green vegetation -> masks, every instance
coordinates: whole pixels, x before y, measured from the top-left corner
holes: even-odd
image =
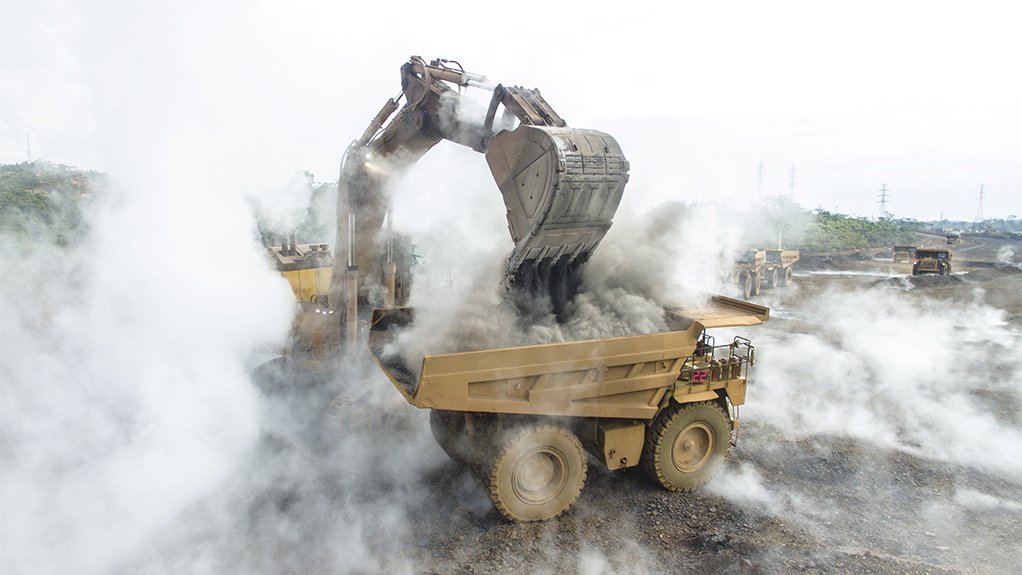
[[[884,218],[876,220],[872,220],[862,217],[852,217],[823,210],[814,210],[811,214],[810,224],[806,229],[803,239],[797,247],[802,250],[812,253],[884,247],[901,244],[913,244],[918,242],[914,232],[927,230],[927,225],[914,220]]]
[[[756,205],[750,217],[750,222],[743,229],[745,243],[750,247],[776,247],[780,242],[786,249],[798,249],[807,253],[815,253],[886,247],[899,244],[914,244],[917,240],[914,231],[933,231],[929,225],[914,220],[885,218],[877,220],[834,213],[823,210],[806,210],[788,198],[774,197],[765,200]]]
[[[63,165],[56,165],[43,161],[7,165],[0,165],[0,232],[12,233],[18,237],[53,242],[59,245],[66,245],[81,238],[87,230],[83,222],[83,209],[93,195],[107,188],[106,175],[93,171],[85,171]]]

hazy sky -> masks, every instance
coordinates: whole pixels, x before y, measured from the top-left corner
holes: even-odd
[[[1022,215],[1022,76],[1017,72],[1022,40],[1009,2],[680,2],[671,7],[639,1],[600,6],[590,3],[379,3],[264,1],[162,3],[7,0],[0,26],[0,162],[24,161],[29,133],[33,157],[117,173],[141,164],[132,157],[141,146],[150,160],[164,146],[216,162],[242,186],[284,186],[294,171],[308,169],[320,180],[335,180],[340,155],[388,97],[398,94],[398,68],[411,54],[454,59],[496,81],[538,88],[570,125],[604,130],[616,135],[632,164],[632,178],[624,202],[642,208],[666,199],[724,201],[790,193],[790,169],[795,166],[794,199],[805,206],[876,216],[881,184],[890,189],[889,211],[900,217],[973,219],[981,184],[985,188],[984,216]],[[762,162],[762,192],[756,175]]]

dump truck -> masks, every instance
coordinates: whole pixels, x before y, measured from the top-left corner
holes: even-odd
[[[745,402],[749,367],[755,363],[755,348],[748,339],[738,337],[720,346],[706,330],[715,327],[756,325],[768,319],[769,308],[717,295],[703,308],[665,308],[669,331],[635,336],[461,352],[426,356],[420,366],[408,366],[390,343],[415,318],[412,309],[376,310],[368,344],[380,367],[410,404],[430,411],[431,430],[437,442],[453,460],[467,466],[482,483],[495,507],[509,520],[519,522],[548,520],[567,510],[582,491],[588,472],[586,450],[609,471],[641,466],[652,480],[670,491],[691,491],[707,482],[737,438],[739,407]]]
[[[284,237],[280,244],[268,247],[268,254],[275,267],[288,282],[298,302],[314,304],[325,304],[334,261],[328,245],[323,243],[297,244],[295,234]]]
[[[740,251],[734,256],[734,262],[725,279],[731,284],[736,286],[740,295],[745,299],[759,295],[762,287],[763,279],[763,267],[766,261],[766,250],[749,249]]]
[[[792,265],[800,259],[800,250],[768,249],[749,249],[740,251],[734,258],[733,266],[727,273],[725,278],[726,282],[736,286],[744,299],[759,295],[764,288],[786,287],[791,282],[793,275]]]
[[[946,249],[921,249],[916,250],[915,261],[912,268],[912,275],[936,274],[941,275],[951,275],[951,263],[952,255],[950,251]]]
[[[769,249],[765,251],[765,260],[762,269],[762,275],[767,288],[785,287],[790,284],[793,276],[792,266],[800,259],[800,250]]]
[[[569,508],[583,487],[587,471],[586,447],[611,470],[642,465],[658,483],[671,490],[692,490],[706,481],[732,442],[755,348],[741,337],[718,347],[706,328],[756,324],[768,319],[767,308],[724,297],[711,298],[706,308],[665,308],[671,331],[616,338],[427,355],[420,365],[406,365],[390,343],[414,322],[415,312],[407,307],[408,292],[399,290],[390,190],[401,175],[442,139],[458,143],[484,155],[504,202],[512,244],[505,262],[503,285],[516,296],[545,299],[560,319],[581,287],[583,267],[610,227],[628,178],[629,164],[614,137],[595,130],[569,127],[537,90],[496,84],[450,60],[425,61],[414,55],[400,68],[401,94],[387,101],[365,130],[345,151],[338,183],[337,232],[327,297],[300,308],[284,360],[329,372],[367,351],[412,406],[431,410],[431,427],[438,442],[454,460],[465,462],[476,472],[498,510],[513,522],[551,519]],[[472,120],[461,91],[476,87],[492,92],[485,116]]]
[[[914,261],[917,248],[916,246],[904,245],[897,245],[892,247],[892,258],[895,263],[908,263]]]

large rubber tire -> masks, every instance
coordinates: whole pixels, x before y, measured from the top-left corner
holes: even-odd
[[[783,287],[787,287],[791,282],[793,277],[793,271],[789,266],[788,268],[784,268],[784,272],[781,276],[781,281],[780,285]]]
[[[730,447],[731,421],[724,409],[717,403],[708,401],[681,405],[673,405],[660,413],[646,437],[642,458],[644,468],[651,479],[670,491],[691,491],[705,484],[712,476],[723,460]]]
[[[464,459],[458,449],[458,443],[463,433],[464,417],[462,413],[438,410],[430,410],[430,426],[432,434],[438,444],[452,460],[458,463],[464,463]]]
[[[740,287],[742,289],[743,299],[747,300],[751,298],[753,291],[753,282],[754,284],[752,273],[746,272],[743,276]]]
[[[767,287],[772,289],[781,286],[780,280],[781,274],[778,268],[773,268],[768,278]]]
[[[763,276],[761,272],[758,272],[752,275],[753,279],[752,294],[754,296],[759,296],[761,292],[761,289],[763,281]]]
[[[554,425],[537,425],[512,430],[498,444],[499,450],[489,472],[489,493],[494,506],[508,519],[515,522],[543,521],[556,517],[571,507],[581,492],[587,476],[587,460],[581,444],[576,436],[564,428]]]

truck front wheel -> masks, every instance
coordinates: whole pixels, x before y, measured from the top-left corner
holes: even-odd
[[[555,425],[534,425],[510,431],[498,444],[498,453],[489,472],[489,493],[495,507],[509,520],[517,522],[543,521],[557,516],[569,508],[580,494],[587,476],[587,460],[581,444],[575,435],[563,428]]]
[[[730,446],[731,422],[725,411],[714,401],[669,406],[659,414],[646,437],[642,458],[645,470],[651,479],[670,491],[691,491],[705,484],[712,476],[722,461]]]

